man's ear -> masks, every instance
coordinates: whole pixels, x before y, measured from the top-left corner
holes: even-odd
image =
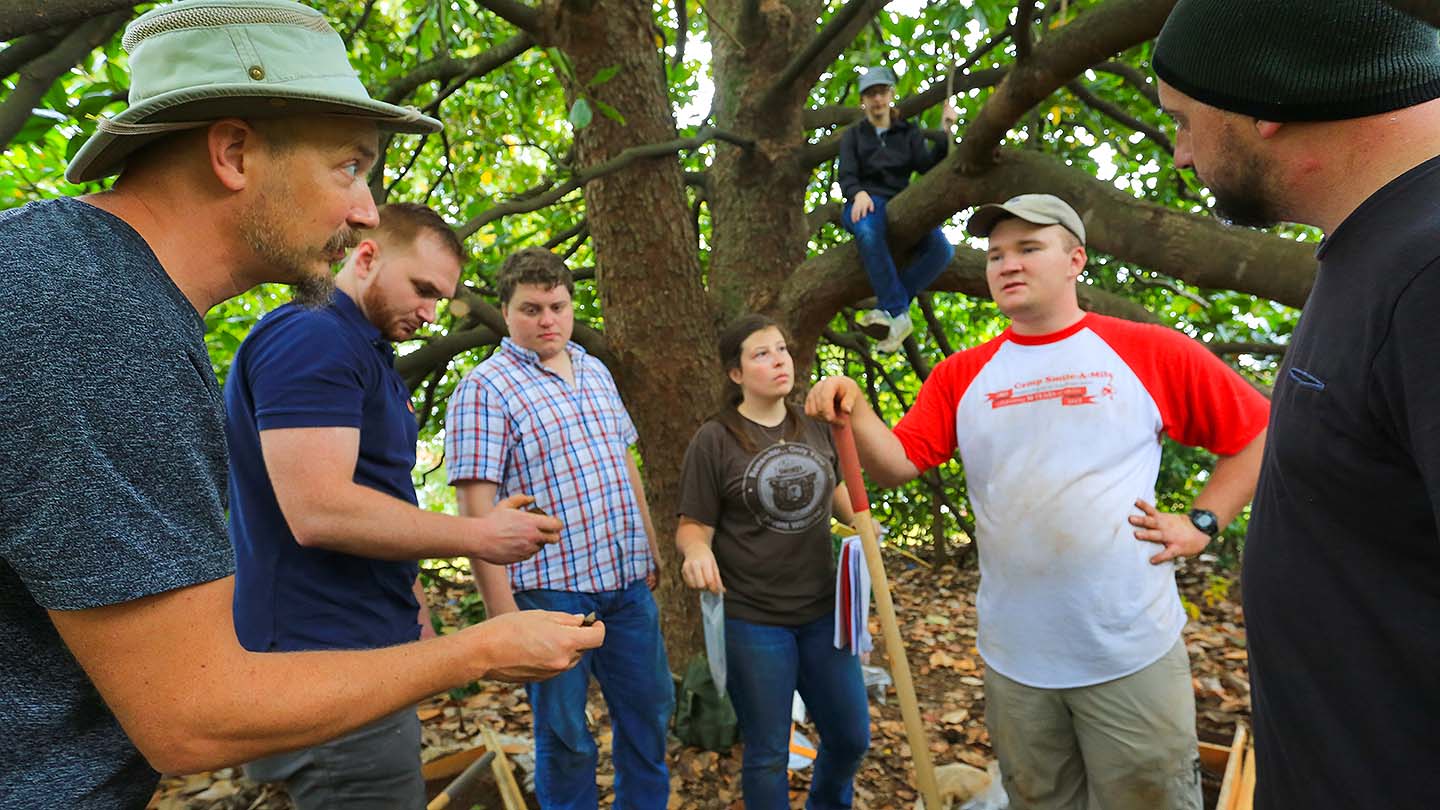
[[[363,280],[368,279],[374,268],[374,264],[379,252],[378,243],[372,239],[363,239],[353,250],[353,265],[357,279]]]
[[[1262,139],[1268,139],[1273,138],[1283,125],[1281,122],[1276,122],[1256,119],[1255,124],[1255,129]]]
[[[743,377],[743,373],[741,369],[737,368],[732,368],[727,371],[730,380],[737,385],[741,384]]]
[[[1077,279],[1082,274],[1088,262],[1088,254],[1086,248],[1082,245],[1077,245],[1071,251],[1071,279]]]
[[[253,160],[259,141],[256,132],[246,121],[236,118],[226,118],[209,125],[206,139],[210,167],[221,184],[230,191],[240,191],[246,188],[249,179],[246,174],[247,168],[253,168]]]

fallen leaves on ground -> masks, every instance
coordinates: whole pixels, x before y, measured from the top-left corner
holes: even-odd
[[[979,572],[950,566],[928,569],[897,556],[887,559],[893,595],[934,763],[961,762],[983,769],[993,757],[984,723],[983,662],[975,648],[975,590]],[[1176,577],[1193,618],[1183,631],[1191,662],[1200,738],[1228,744],[1237,720],[1249,720],[1250,700],[1245,632],[1241,608],[1229,595],[1239,591],[1204,563],[1189,559]],[[531,711],[523,687],[485,682],[474,695],[439,695],[420,705],[425,761],[478,745],[483,723],[494,728],[508,748],[524,749],[530,738]],[[916,798],[909,746],[893,686],[882,705],[871,700],[872,746],[856,780],[856,810],[898,810],[912,807]],[[683,746],[672,737],[669,754],[672,790],[668,810],[741,810],[740,746],[719,753]],[[149,805],[152,810],[291,810],[292,806],[281,788],[249,782],[237,769],[165,779]],[[601,752],[597,778],[602,809],[614,806],[608,715],[597,689],[592,689],[588,713]],[[458,602],[470,589],[468,582],[443,582],[429,594],[440,618],[451,627],[458,623]],[[791,771],[791,807],[803,807],[811,770]],[[881,634],[872,610],[872,630],[877,646],[871,664],[887,666]],[[521,772],[533,768],[533,761],[525,754],[511,755]],[[812,725],[800,729],[812,741],[819,739]]]

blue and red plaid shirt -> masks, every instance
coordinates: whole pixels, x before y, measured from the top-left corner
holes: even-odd
[[[592,593],[619,590],[646,577],[655,563],[628,470],[628,453],[639,436],[606,367],[573,342],[568,345],[576,382],[573,387],[558,374],[542,365],[537,354],[505,338],[498,349],[461,382],[449,399],[445,444],[449,483],[478,480],[496,483],[500,500],[512,494],[534,495],[537,506],[565,523],[560,542],[547,546],[533,558],[507,566],[512,590],[545,589]]]

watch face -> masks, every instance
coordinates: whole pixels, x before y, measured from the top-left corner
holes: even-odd
[[[1198,529],[1213,537],[1218,533],[1218,521],[1215,515],[1208,510],[1196,509],[1190,511],[1189,516],[1192,524]]]

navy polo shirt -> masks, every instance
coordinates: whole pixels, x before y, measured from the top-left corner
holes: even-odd
[[[313,310],[290,303],[263,317],[238,349],[224,389],[229,447],[230,531],[237,559],[233,617],[241,645],[252,651],[374,648],[418,639],[417,606],[412,587],[419,568],[416,563],[378,560],[298,545],[281,513],[260,452],[259,431],[285,428],[352,427],[360,430],[359,454],[353,481],[415,505],[417,501],[410,473],[416,461],[417,426],[407,388],[393,365],[393,348],[345,294],[337,291],[331,305]]]

